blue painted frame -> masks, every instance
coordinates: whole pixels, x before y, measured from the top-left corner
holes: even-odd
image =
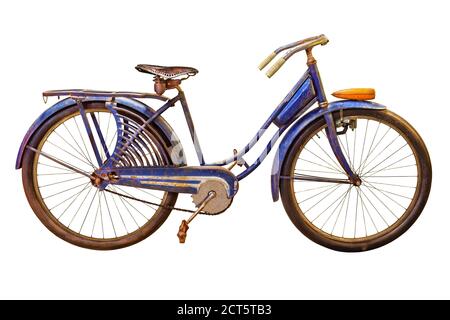
[[[200,173],[206,176],[220,178],[229,186],[229,196],[232,197],[237,192],[238,182],[246,177],[256,169],[264,160],[278,139],[289,129],[282,141],[276,155],[271,177],[272,185],[272,197],[275,202],[279,197],[279,183],[281,166],[290,146],[298,135],[311,123],[319,117],[325,117],[327,125],[327,138],[336,157],[352,183],[358,178],[352,171],[338,142],[334,121],[332,115],[334,111],[357,108],[383,110],[384,106],[371,102],[346,100],[334,102],[328,104],[317,66],[315,62],[308,64],[308,69],[269,117],[263,124],[258,132],[243,149],[227,159],[211,163],[206,163],[203,154],[195,129],[186,98],[183,91],[178,87],[178,95],[171,99],[150,94],[135,94],[148,98],[158,99],[166,103],[156,111],[139,101],[129,97],[121,97],[114,93],[99,93],[94,96],[89,96],[89,92],[85,92],[84,97],[81,91],[65,91],[53,92],[52,95],[65,93],[72,96],[57,103],[42,114],[35,122],[27,133],[20,148],[16,163],[16,169],[21,167],[24,150],[35,131],[49,118],[61,110],[73,105],[78,105],[89,137],[93,135],[83,107],[83,101],[103,101],[108,107],[113,99],[117,103],[125,105],[147,116],[146,124],[154,123],[161,129],[167,139],[171,140],[181,150],[182,158],[177,167],[164,168],[150,167],[135,167],[132,171],[133,178],[123,180],[126,185],[140,187],[149,183],[149,176],[181,177],[178,181],[171,178],[169,182],[159,178],[160,184],[149,188],[175,192],[196,193],[199,179],[190,179],[190,184],[186,184],[187,178]],[[197,156],[201,167],[183,167],[186,163],[180,142],[172,128],[165,121],[161,116],[165,111],[174,106],[176,102],[180,102],[182,107]],[[258,142],[272,123],[279,128],[263,151],[253,164],[248,165],[243,158]],[[102,166],[97,145],[93,137],[91,143],[98,161],[100,168],[96,173],[106,173],[113,168],[112,161],[115,156],[121,156],[114,152],[106,163]],[[233,179],[234,175],[226,169],[220,167],[235,162],[246,165],[246,169]],[[319,107],[307,112],[316,101]],[[139,134],[138,130],[134,135],[130,137],[131,141]],[[121,148],[125,149],[132,144],[128,142]],[[98,131],[95,119],[93,119],[94,127]],[[224,175],[224,170],[228,171],[230,175]],[[114,167],[114,171],[120,170]]]

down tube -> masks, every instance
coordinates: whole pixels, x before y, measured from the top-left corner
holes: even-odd
[[[275,144],[279,138],[284,132],[298,117],[298,116],[302,114],[316,102],[315,98],[305,105],[301,106],[299,114],[297,117],[293,117],[289,122],[278,130],[274,135],[269,142],[266,147],[254,163],[250,166],[244,171],[237,176],[237,178],[239,181],[246,177],[251,173],[261,164],[272,149]]]
[[[221,166],[226,165],[241,158],[251,150],[257,143],[271,124],[274,123],[279,127],[280,134],[297,118],[313,104],[316,100],[314,89],[306,91],[303,84],[308,81],[311,81],[309,71],[306,71],[300,79],[263,124],[255,136],[251,139],[249,143],[235,155],[220,161],[205,164],[211,166]],[[309,93],[305,96],[305,92]],[[245,174],[246,177],[249,174]],[[311,99],[306,99],[308,97]]]

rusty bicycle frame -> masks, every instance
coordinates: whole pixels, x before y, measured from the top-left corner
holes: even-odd
[[[69,96],[42,114],[29,130],[22,143],[15,167],[20,168],[24,151],[30,138],[38,127],[48,118],[58,111],[70,105],[77,105],[99,166],[94,175],[99,178],[99,186],[102,190],[109,184],[132,186],[181,193],[196,193],[202,181],[212,177],[218,178],[227,185],[227,194],[231,199],[238,191],[238,182],[254,171],[264,160],[277,140],[284,134],[275,158],[272,174],[272,195],[275,202],[279,197],[279,180],[283,178],[280,174],[279,164],[282,163],[290,145],[299,132],[319,117],[324,117],[327,124],[327,137],[334,154],[347,175],[349,180],[327,178],[327,182],[344,183],[358,185],[360,181],[358,176],[353,172],[338,142],[336,128],[332,113],[341,110],[359,108],[383,110],[385,106],[367,101],[344,100],[328,103],[324,91],[316,61],[312,54],[312,48],[317,45],[325,45],[328,41],[324,34],[282,46],[272,53],[259,65],[262,70],[278,54],[286,50],[291,49],[269,69],[266,76],[271,77],[291,57],[297,52],[306,51],[308,68],[297,83],[263,124],[258,132],[243,149],[226,159],[209,163],[205,161],[185,94],[179,85],[175,86],[178,92],[173,98],[151,93],[80,90],[52,90],[43,93],[43,98]],[[145,162],[139,163],[125,154],[131,150],[136,139],[145,127],[151,124],[159,125],[160,116],[178,102],[181,104],[200,166],[185,166],[184,153],[181,159],[174,161],[176,165],[163,167],[145,166]],[[90,126],[83,104],[90,101],[104,101],[106,106],[113,114],[117,116],[118,105],[123,104],[139,110],[146,109],[149,118],[129,136],[118,135],[116,149],[110,155],[94,114],[91,114],[94,129]],[[243,158],[257,143],[271,124],[275,124],[278,129],[259,157],[250,166]],[[136,99],[155,99],[165,102],[158,110],[154,111]],[[236,176],[222,166],[238,164],[245,166],[245,170]],[[315,181],[323,178],[305,175],[297,175],[293,179]],[[109,159],[103,164],[100,155],[101,147]],[[306,111],[316,102],[320,105],[306,114]],[[95,131],[101,142],[98,146],[93,136]],[[44,156],[58,162],[58,159],[40,152]],[[128,166],[117,167],[120,162],[128,164]],[[165,129],[172,134],[171,129],[166,126]],[[118,127],[121,121],[116,116]]]

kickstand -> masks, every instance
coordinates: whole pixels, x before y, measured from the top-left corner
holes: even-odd
[[[177,234],[180,243],[185,243],[188,229],[189,229],[189,224],[204,208],[209,201],[213,199],[216,195],[215,191],[210,191],[207,196],[201,203],[195,212],[191,215],[187,221],[183,219],[180,225],[179,230]]]

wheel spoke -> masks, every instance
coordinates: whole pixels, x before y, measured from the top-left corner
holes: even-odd
[[[91,238],[93,238],[93,235],[94,233],[97,220],[99,211],[100,211],[100,198],[101,198],[99,195],[98,200],[99,200],[98,203],[96,213],[95,215],[93,224],[91,234]],[[103,237],[104,239],[104,236]]]
[[[123,225],[127,233],[128,235],[129,233],[129,232],[127,228],[124,220],[115,200],[112,194],[110,194],[110,196],[112,199],[116,209],[119,215]]]
[[[365,150],[366,140],[368,129],[369,121],[367,118],[366,123],[366,125],[364,137],[363,141],[362,150],[360,157],[360,160],[358,168],[356,172],[358,173],[356,174],[360,174],[359,170],[362,163],[364,152]]]
[[[103,212],[101,202],[101,197],[99,197],[99,201],[100,213],[100,218],[101,224],[102,234],[103,240],[105,237],[104,227],[103,216]]]
[[[32,147],[28,146],[27,147],[27,148],[38,154],[43,156],[75,172],[75,173],[79,173],[90,178],[90,174],[85,171],[78,168],[68,163],[57,158],[46,153],[41,150],[40,151]],[[52,175],[65,174],[63,173],[56,173],[54,174],[51,173],[46,175]],[[44,175],[46,174],[42,174],[40,175]],[[65,173],[68,174],[70,173]]]
[[[121,197],[120,198],[125,202],[138,213],[147,221],[151,220],[145,216],[141,211],[136,208],[133,204],[129,202],[127,198]]]
[[[309,163],[325,168],[332,170],[332,171],[337,173],[341,173],[342,172],[338,171],[335,169],[328,166],[327,166],[314,162],[311,161],[306,159],[300,159],[299,157],[299,160],[304,161],[308,163]]]
[[[338,168],[334,167],[333,164],[332,164],[325,160],[321,157],[317,155],[317,154],[313,152],[308,149],[304,149],[313,155],[317,158],[321,160],[326,164],[329,166],[327,167],[335,171],[342,172],[344,172]]]
[[[349,197],[347,203],[346,210],[345,214],[343,227],[342,234],[342,238],[344,238],[345,231],[346,225],[348,214],[349,207],[351,196],[351,192],[349,192]]]
[[[53,197],[64,193],[70,191],[74,189],[85,185],[89,185],[90,182],[86,183],[84,182],[80,184],[73,187],[68,188],[61,191],[57,191],[57,192],[50,195],[48,195],[42,198],[44,200],[48,199]]]
[[[353,158],[350,162],[350,158],[349,160],[352,168],[355,173],[355,168],[356,162],[355,164],[356,147],[357,135],[357,131],[355,127],[354,132],[354,136],[353,153]]]
[[[330,190],[334,187],[336,186],[334,185],[330,185],[332,186],[327,186],[327,189],[324,190],[318,193],[303,200],[298,202],[299,203],[303,203],[303,204],[307,201],[316,197]]]
[[[66,168],[59,167],[52,165],[45,164],[41,162],[38,162],[38,166],[39,165],[47,167],[56,169],[64,171],[68,171],[72,173],[73,171]],[[58,174],[57,172],[56,174]]]
[[[368,172],[371,172],[380,165],[385,162],[400,151],[401,150],[408,145],[406,142],[405,144],[396,150],[395,152],[391,153],[390,154],[390,155],[386,157],[381,161],[371,168]]]
[[[74,142],[77,146],[79,150],[85,159],[93,165],[92,161],[89,159],[87,155],[86,155],[81,147],[68,128],[67,127],[65,123],[63,123],[63,125],[65,129],[68,133]]]
[[[122,203],[125,208],[136,225],[138,229],[140,227],[136,220],[134,216],[131,212],[128,207],[125,203],[124,199],[122,197],[118,196]],[[144,217],[148,222],[148,220],[144,215]]]
[[[341,185],[337,185],[330,189],[332,190],[329,192],[322,198],[313,205],[308,209],[305,212],[304,210],[304,214],[305,214],[315,207],[316,207],[316,205],[336,191]]]
[[[370,188],[365,185],[365,186],[367,189],[388,211],[398,220],[399,218],[385,203],[385,202],[380,199],[374,192],[371,188]],[[405,207],[404,209],[406,209]]]
[[[40,185],[37,187],[42,188],[43,188],[56,185],[59,184],[68,182],[81,179],[86,179],[86,177],[82,176],[80,177],[79,177],[68,179],[61,181],[56,182],[47,184],[45,185]]]
[[[352,168],[353,172],[354,171],[351,161],[350,154],[350,150],[348,140],[348,136],[349,135],[345,134],[345,138],[347,150],[347,158],[351,168]]]
[[[370,156],[378,146],[379,144],[384,138],[391,128],[388,128],[387,130],[381,138],[376,144],[374,148],[372,149],[373,146],[375,141],[378,134],[379,129],[381,125],[381,122],[378,122],[378,125],[375,133],[370,146],[369,149],[369,150],[362,164],[360,164],[360,165],[356,171],[359,172],[360,172],[365,165]]]
[[[345,199],[351,188],[351,186],[349,186],[349,188],[339,197],[335,201],[333,204],[337,203],[337,204],[333,210],[329,215],[320,228],[320,229],[324,229],[323,228],[336,211],[337,209]],[[320,217],[328,208],[324,210],[323,211],[323,212],[316,217],[313,221]]]
[[[71,202],[64,212],[58,217],[58,221],[64,213],[67,209],[67,208],[71,206],[71,205],[82,192],[88,188],[90,183],[86,183],[81,191],[77,192],[74,194],[70,196],[64,200],[55,205],[51,208],[49,210],[51,211],[56,208],[60,206],[62,204],[66,202],[75,197],[75,198],[72,203]]]
[[[104,192],[102,193],[103,195],[106,206],[108,214],[110,218],[110,220],[113,230],[115,237],[117,237],[116,229],[114,223],[110,210],[107,199],[106,200],[106,196]]]
[[[371,183],[366,181],[365,186],[377,190],[382,193],[386,193],[397,196],[398,197],[409,200],[412,200],[412,197],[409,197],[404,195],[398,194],[398,193],[386,190],[382,190],[375,186]]]
[[[91,208],[94,201],[94,200],[98,194],[98,189],[97,189],[94,194],[92,198],[88,208],[85,216],[82,223],[78,233],[82,234],[81,233],[82,229],[84,225],[89,214]]]
[[[305,192],[321,189],[330,187],[327,185],[325,186],[323,186],[311,188],[303,190],[296,191],[295,193],[301,192]]]
[[[85,139],[84,139],[78,124],[76,120],[76,117],[72,117],[73,121],[75,124],[80,137],[83,144],[88,158],[90,163],[93,163],[93,161],[89,152],[86,144]]]
[[[397,193],[391,191],[385,190],[381,190],[378,188],[372,185],[368,182],[366,182],[366,187],[373,189],[378,191],[387,197],[392,201],[395,202],[404,209],[406,210],[406,208],[400,204],[395,201],[395,200],[391,198],[386,194],[389,194],[394,195],[401,198],[409,200],[412,200],[412,198],[407,196],[401,195]]]
[[[390,146],[400,137],[400,134],[399,134],[387,145],[370,161],[361,168],[361,172],[364,172],[364,169],[370,165],[376,159]]]
[[[361,194],[363,195],[372,207],[377,213],[382,220],[383,220],[387,227],[389,226],[389,224],[381,214],[379,211],[374,205],[363,191],[364,190],[360,189]]]
[[[68,145],[70,146],[72,150],[73,150],[84,159],[88,162],[87,163],[94,168],[96,168],[95,167],[84,154],[80,153],[73,145],[68,142],[67,141],[67,140],[58,133],[56,129],[54,132],[61,140],[62,140]],[[51,142],[49,141],[48,141],[49,143]],[[85,162],[84,160],[83,162]]]
[[[350,157],[348,148],[348,144],[347,142],[345,146],[340,137],[340,135],[336,136],[338,137],[338,141],[342,150],[344,151],[344,157],[345,155],[346,159],[350,159]],[[353,169],[350,163],[349,163],[351,168],[352,168],[353,171]],[[346,136],[346,141],[347,139],[347,134]]]
[[[370,183],[373,184],[385,185],[390,186],[398,187],[403,188],[407,188],[416,189],[416,187],[414,186],[409,186],[396,184],[388,183],[384,183],[371,181]]]
[[[355,190],[357,191],[356,198],[356,207],[355,205],[356,211],[355,215],[354,232],[353,237],[356,238],[357,223],[358,217],[358,209],[359,199],[359,195],[358,188]]]
[[[360,188],[357,188],[357,193],[359,200],[361,204],[361,209],[362,215],[364,226],[365,233],[365,237],[367,237],[368,233],[367,234],[367,229],[365,217],[364,208],[362,202],[362,198],[360,192]],[[355,231],[356,229],[356,222],[355,224]]]
[[[323,148],[313,137],[312,140],[320,149],[331,161],[333,165],[338,171],[343,173],[343,171],[340,167],[339,163],[336,162],[336,159],[335,159],[325,150]],[[321,131],[321,132],[326,138],[326,135]],[[327,139],[326,141],[328,141]]]
[[[370,212],[365,204],[365,203],[361,194],[362,194],[361,188],[360,190],[359,188],[359,192],[360,200],[362,205],[363,211],[367,212],[368,215],[377,233],[379,232],[377,227],[374,221],[372,216],[371,216]],[[366,230],[366,237],[367,235],[367,228]]]
[[[71,225],[78,214],[83,205],[87,198],[90,193],[91,189],[88,189],[88,191],[82,201],[75,213],[72,217],[71,221],[69,222],[68,227],[70,228]]]
[[[134,197],[132,197],[134,196],[122,188],[120,188],[120,187],[116,185],[115,188],[123,193],[128,196],[132,198],[136,198]],[[156,210],[154,206],[148,203],[145,203],[143,204],[153,209],[154,210]],[[138,200],[134,200],[140,203],[144,203],[139,199]]]
[[[330,233],[333,234],[334,231],[340,216],[346,200],[347,200],[347,204],[349,200],[349,197],[352,186],[349,186],[348,191],[342,203],[337,216],[334,224],[332,229]],[[348,207],[348,204],[347,205]]]
[[[402,168],[404,167],[396,167],[392,168],[392,166],[397,164],[402,161],[409,158],[410,157],[414,155],[412,153],[408,155],[403,157],[400,159],[382,168],[374,172],[372,170],[365,172],[364,176],[370,176],[369,173],[373,173],[371,174],[373,175],[386,170],[390,170],[395,169]],[[410,166],[416,166],[416,164],[412,164],[414,165],[407,165]],[[387,169],[390,168],[392,169]]]

